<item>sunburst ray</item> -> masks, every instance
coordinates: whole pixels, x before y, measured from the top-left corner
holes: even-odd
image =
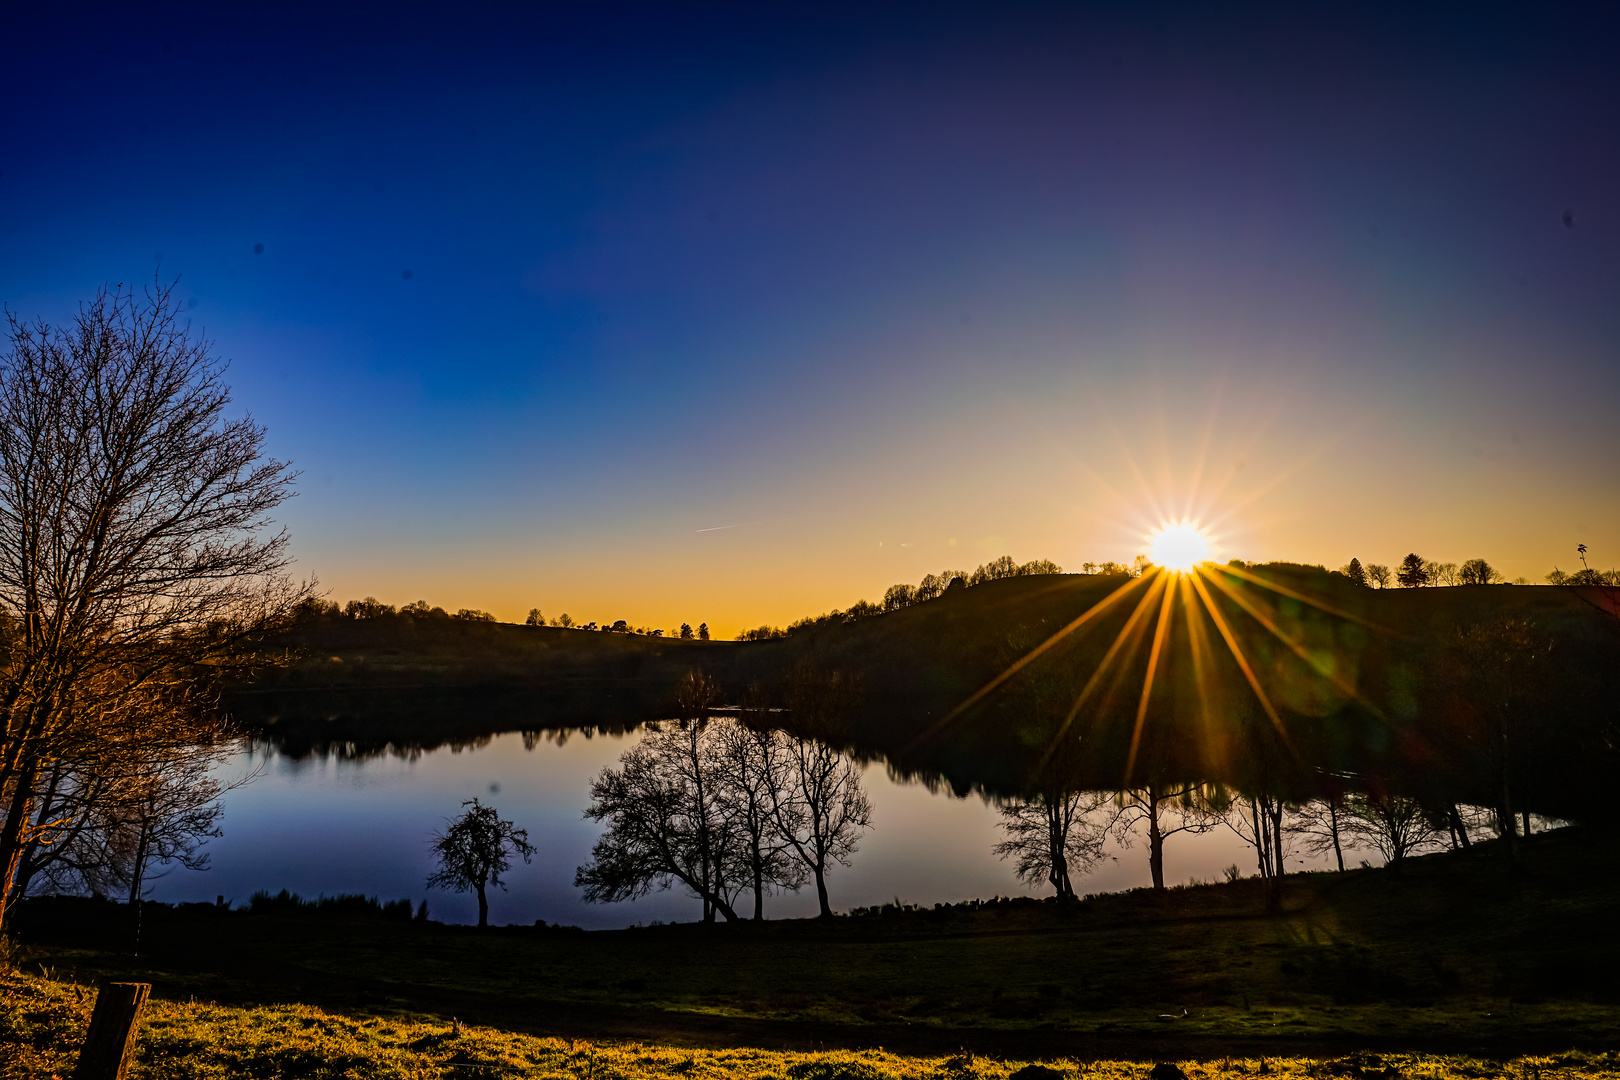
[[[1126,765],[1124,780],[1128,783],[1132,775],[1149,706],[1152,688],[1158,665],[1168,633],[1176,589],[1166,584],[1162,589],[1163,595],[1133,729]],[[1160,582],[1166,581],[1165,572],[1161,571]]]
[[[1292,749],[1292,741],[1280,716],[1262,687],[1247,657],[1224,617],[1216,606],[1202,580],[1204,574],[1195,574],[1190,576],[1194,587],[1221,635],[1283,742]]]
[[[1040,767],[1044,767],[1078,716],[1081,709],[1100,685],[1104,676],[1111,668],[1115,659],[1128,642],[1134,639],[1135,632],[1144,615],[1150,610],[1157,590],[1163,586],[1163,577],[1156,577],[1086,683],[1065,716],[1042,757]]]
[[[1317,657],[1279,627],[1273,618],[1249,598],[1242,595],[1241,591],[1233,588],[1213,573],[1209,578],[1210,582],[1307,664],[1319,675],[1328,680],[1345,696],[1364,705],[1380,718],[1384,718],[1382,712],[1354,686],[1345,679],[1336,669],[1324,670]]]
[[[1141,578],[1132,578],[1038,645],[914,738],[904,749],[908,751],[935,735],[952,721],[970,709],[1059,642],[1108,610],[1143,582]]]

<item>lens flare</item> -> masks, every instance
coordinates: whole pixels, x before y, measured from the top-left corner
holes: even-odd
[[[1182,522],[1167,524],[1154,531],[1148,538],[1149,556],[1153,563],[1165,569],[1183,573],[1188,572],[1211,556],[1210,542],[1204,531],[1191,521],[1183,520]]]

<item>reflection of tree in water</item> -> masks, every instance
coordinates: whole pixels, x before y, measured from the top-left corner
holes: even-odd
[[[1380,591],[1306,566],[1201,568],[1199,577],[1071,575],[990,582],[861,620],[807,630],[784,640],[726,646],[711,653],[721,701],[740,701],[750,683],[768,687],[783,702],[795,668],[806,661],[859,678],[864,692],[838,731],[816,733],[860,766],[882,763],[892,780],[1002,802],[1085,792],[1195,792],[1211,812],[1246,811],[1243,836],[1270,849],[1262,865],[1280,876],[1301,806],[1308,817],[1327,806],[1328,844],[1349,796],[1379,791],[1414,800],[1460,845],[1473,841],[1478,806],[1575,821],[1592,813],[1614,762],[1600,706],[1620,692],[1615,625],[1561,589],[1492,587]],[[523,687],[262,698],[260,730],[281,752],[408,756],[509,731],[521,733],[526,748],[597,734],[624,734],[671,713],[676,680],[649,666],[629,681],[581,680],[545,690]],[[1511,656],[1489,668],[1477,662],[1482,631],[1505,617],[1523,619],[1549,650],[1531,689]],[[768,722],[795,733],[809,718],[786,711]],[[1503,769],[1502,730],[1511,731],[1512,771]],[[1488,702],[1505,684],[1512,715]],[[1141,828],[1153,852],[1151,822]]]

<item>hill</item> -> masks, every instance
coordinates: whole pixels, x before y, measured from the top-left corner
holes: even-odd
[[[499,731],[594,727],[619,730],[668,713],[674,685],[690,668],[703,668],[734,701],[752,684],[780,694],[791,671],[803,665],[851,674],[863,688],[859,705],[827,736],[898,770],[966,790],[1019,791],[1061,731],[1087,740],[1084,784],[1117,783],[1127,761],[1145,760],[1166,774],[1241,782],[1267,754],[1286,759],[1280,768],[1383,775],[1411,787],[1451,770],[1467,790],[1447,795],[1490,804],[1481,790],[1497,694],[1513,694],[1513,724],[1538,775],[1531,786],[1542,812],[1578,817],[1613,763],[1615,702],[1620,694],[1620,622],[1604,608],[1614,601],[1601,589],[1507,586],[1372,590],[1315,569],[1284,564],[1203,574],[1198,589],[1187,583],[1093,575],[1047,575],[988,582],[892,612],[758,642],[696,642],[615,633],[397,617],[360,620],[328,616],[299,625],[278,644],[300,656],[294,664],[232,691],[227,703],[237,716],[291,754],[326,748],[354,754],[471,740]],[[1463,632],[1520,627],[1522,656],[1490,653]],[[963,703],[1033,653],[1037,657],[966,710]],[[1081,688],[1095,682],[1084,709],[1065,721]]]

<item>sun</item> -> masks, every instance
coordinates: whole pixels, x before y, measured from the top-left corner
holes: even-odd
[[[1174,572],[1188,572],[1211,556],[1211,546],[1205,531],[1189,519],[1176,523],[1171,523],[1161,526],[1148,536],[1149,557],[1154,564]]]

